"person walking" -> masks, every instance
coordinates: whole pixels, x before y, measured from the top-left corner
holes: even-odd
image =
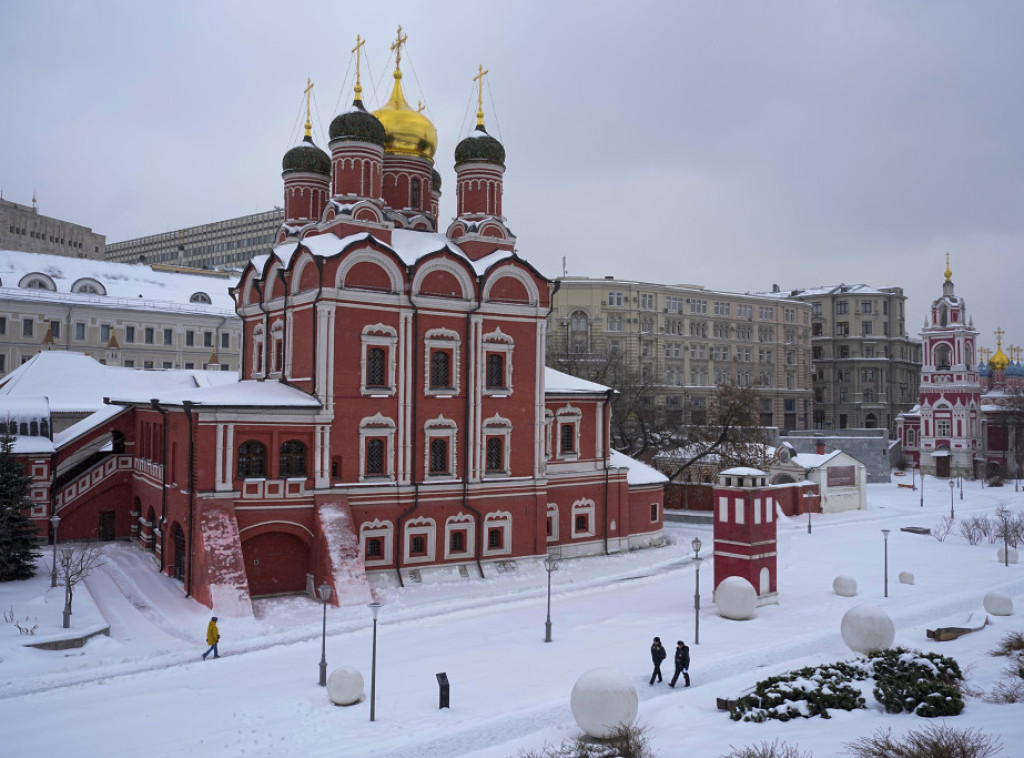
[[[201,655],[204,661],[212,651],[214,658],[219,658],[218,646],[219,640],[219,631],[216,622],[219,620],[214,615],[211,619],[208,625],[206,637],[207,644],[210,645],[209,649]]]
[[[653,686],[656,678],[659,683],[663,681],[662,674],[660,666],[667,656],[667,653],[661,642],[659,637],[655,636],[651,648],[651,655],[654,668],[650,680],[649,684]]]
[[[690,687],[690,677],[688,671],[690,660],[689,649],[682,640],[678,640],[674,658],[675,668],[674,674],[670,682],[670,687],[674,688],[681,673],[683,675],[686,687]]]

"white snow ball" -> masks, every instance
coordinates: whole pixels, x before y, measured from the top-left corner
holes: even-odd
[[[618,669],[604,667],[592,669],[580,676],[573,688],[570,699],[571,711],[579,727],[589,736],[601,739],[611,737],[620,725],[632,726],[638,714],[638,693],[626,675]]]
[[[334,704],[343,706],[355,704],[362,699],[364,692],[364,681],[360,672],[354,667],[344,666],[332,671],[327,682],[327,693],[330,699]]]
[[[1009,616],[1013,614],[1013,599],[1004,593],[997,591],[991,591],[985,595],[983,602],[985,610],[990,614],[997,616]]]
[[[1006,556],[1006,550],[1004,546],[1000,546],[997,552],[997,556],[998,562],[1003,563],[1015,564],[1019,562],[1019,557],[1017,549],[1010,547],[1008,550],[1008,562]]]
[[[841,621],[841,635],[844,642],[851,650],[866,654],[870,651],[891,648],[895,637],[895,626],[889,615],[877,607],[866,605],[858,605],[847,611]]]
[[[913,573],[905,571],[901,571],[898,577],[899,583],[909,585],[913,585],[915,581],[915,578]]]
[[[757,603],[757,592],[748,580],[738,576],[731,576],[725,578],[717,587],[714,594],[714,600],[722,617],[734,620],[746,620],[753,617]]]
[[[857,595],[857,583],[855,579],[847,575],[837,575],[833,581],[833,589],[836,595],[846,597],[852,597]]]

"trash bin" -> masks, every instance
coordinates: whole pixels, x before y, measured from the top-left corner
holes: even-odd
[[[439,688],[439,709],[448,708],[450,707],[450,688],[449,681],[445,672],[435,674]]]

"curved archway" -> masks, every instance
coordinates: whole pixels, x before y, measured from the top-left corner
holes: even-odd
[[[254,535],[242,542],[243,557],[251,597],[305,592],[306,575],[310,567],[310,550],[306,542],[297,535],[281,531],[270,531]]]

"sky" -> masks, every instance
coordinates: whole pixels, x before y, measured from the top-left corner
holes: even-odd
[[[282,203],[280,157],[301,137],[306,79],[314,81],[313,138],[324,148],[330,120],[351,102],[356,34],[367,40],[363,71],[364,99],[372,110],[390,93],[389,47],[399,24],[408,35],[403,84],[410,102],[423,101],[440,137],[436,163],[443,180],[441,227],[455,214],[453,147],[473,127],[478,65],[488,70],[484,95],[487,128],[507,147],[504,209],[522,255],[549,276],[571,275],[696,284],[737,293],[852,283],[906,288],[908,331],[916,337],[931,300],[939,295],[948,250],[955,281],[986,347],[995,347],[994,329],[1006,328],[1005,344],[1024,345],[1024,257],[1024,147],[1018,73],[1024,69],[1024,5],[1013,2],[650,2],[562,1],[386,3],[310,2],[73,2],[5,0],[0,4],[0,189],[6,199],[28,204],[36,192],[41,212],[91,227],[114,242],[269,209]]]
[[[13,623],[0,623],[0,718],[5,758],[63,754],[84,758],[242,757],[507,758],[581,734],[570,711],[570,694],[581,675],[596,667],[614,668],[638,694],[638,721],[648,728],[653,755],[663,758],[711,758],[777,738],[817,758],[841,755],[848,743],[890,728],[895,738],[933,726],[977,730],[1001,742],[1000,758],[1018,757],[1024,733],[1020,704],[986,703],[1010,661],[990,654],[1007,634],[1021,632],[1024,564],[998,562],[995,543],[968,544],[958,525],[973,516],[990,518],[1001,504],[1020,514],[1022,497],[1010,483],[998,489],[967,480],[955,500],[957,523],[944,541],[902,531],[903,526],[936,527],[951,507],[944,480],[927,477],[923,510],[917,492],[890,483],[867,485],[867,510],[815,515],[811,535],[804,516],[777,518],[778,604],[761,606],[748,621],[722,618],[712,594],[718,580],[711,555],[712,525],[667,523],[667,547],[561,561],[551,576],[552,643],[544,643],[547,576],[540,559],[519,559],[514,571],[496,572],[485,562],[487,577],[408,583],[404,589],[380,575],[373,590],[379,609],[375,676],[370,611],[362,605],[326,608],[311,598],[295,596],[256,600],[255,616],[217,607],[221,660],[200,660],[211,610],[183,596],[180,583],[155,571],[150,555],[124,542],[104,545],[105,562],[74,594],[71,631],[81,635],[110,625],[110,636],[96,636],[82,648],[55,652],[22,647],[25,642],[60,639],[64,590],[50,587],[45,548],[35,580],[0,583],[0,608],[35,635],[20,635]],[[760,680],[801,668],[855,658],[840,632],[846,615],[865,605],[887,615],[895,626],[894,645],[951,656],[965,672],[970,693],[960,716],[936,719],[886,714],[872,696],[870,679],[860,684],[868,707],[850,712],[832,709],[830,718],[735,722],[716,708],[716,698],[739,698]],[[317,681],[322,652],[329,672],[352,666],[362,675],[364,699],[351,707],[334,707]],[[673,651],[679,638],[689,644],[691,688],[669,688]],[[651,637],[658,634],[670,650],[662,684],[649,685]],[[928,640],[928,628],[980,626],[988,615],[988,626],[953,641]],[[985,614],[985,597],[1000,592],[1012,602],[1012,615]],[[439,710],[435,673],[445,671],[451,686],[450,709]],[[833,580],[842,575],[856,582],[855,597],[836,595]],[[704,543],[699,576],[690,545],[695,535]],[[371,678],[376,721],[368,721]],[[699,630],[694,611],[694,592],[700,588]]]

